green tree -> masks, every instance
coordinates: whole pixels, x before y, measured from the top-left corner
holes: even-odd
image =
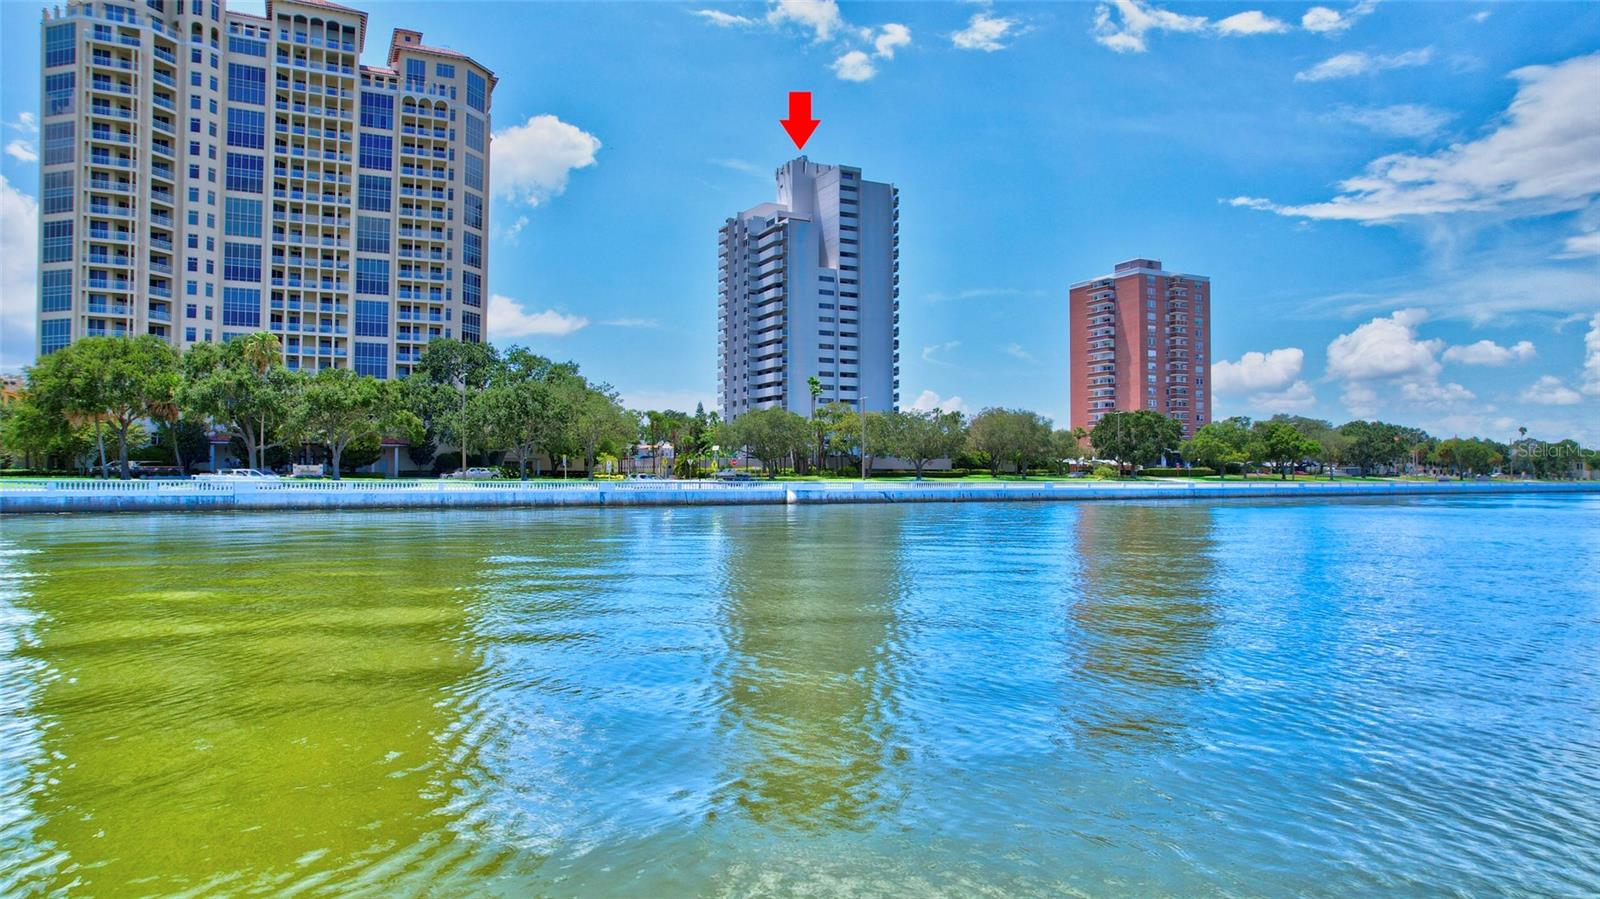
[[[1244,433],[1237,425],[1224,422],[1212,422],[1201,427],[1190,440],[1183,444],[1182,451],[1186,458],[1205,467],[1213,468],[1225,480],[1228,465],[1246,461],[1248,457],[1242,448],[1243,442],[1241,438]]]
[[[1053,444],[1053,432],[1048,419],[1026,410],[991,407],[983,410],[973,418],[967,429],[969,449],[985,457],[992,476],[997,476],[1003,464],[1010,463],[1019,475],[1026,477],[1029,466],[1046,461],[1051,455]]]
[[[1308,439],[1294,426],[1284,421],[1270,420],[1265,422],[1257,422],[1251,432],[1250,452],[1257,460],[1272,462],[1277,466],[1281,479],[1287,479],[1295,464],[1304,459],[1316,456],[1322,448],[1314,441]]]
[[[492,384],[474,400],[489,421],[492,442],[516,456],[519,479],[527,480],[527,461],[535,458],[542,449],[559,444],[571,427],[573,412],[570,403],[571,393],[557,388],[544,379],[530,379]]]
[[[581,453],[588,477],[592,480],[595,474],[594,466],[597,456],[602,449],[617,449],[626,446],[637,432],[639,424],[633,414],[622,407],[614,392],[606,384],[578,390],[572,402],[572,431],[574,441]]]
[[[742,446],[752,456],[758,459],[771,477],[775,477],[786,459],[807,453],[811,438],[811,430],[806,420],[782,408],[775,407],[745,413],[724,427],[724,438],[727,446]]]
[[[288,429],[303,441],[323,445],[328,449],[334,480],[342,479],[342,459],[348,446],[363,441],[379,441],[386,435],[419,436],[422,429],[420,420],[404,406],[398,385],[394,382],[384,381],[343,368],[325,368],[306,380],[303,391],[295,404]]]
[[[459,448],[462,468],[466,468],[469,453],[474,444],[487,436],[487,424],[477,410],[468,409],[473,397],[486,388],[502,368],[502,362],[493,347],[487,344],[450,339],[437,339],[429,342],[407,380],[407,401],[412,411],[423,424],[425,440],[453,443]]]
[[[42,406],[65,416],[78,415],[102,422],[116,442],[120,478],[129,478],[128,454],[134,427],[141,420],[164,417],[173,406],[181,384],[177,354],[167,342],[151,335],[136,337],[88,337],[50,355],[30,371],[29,393],[39,398]]]
[[[1099,456],[1117,461],[1119,472],[1125,465],[1142,466],[1155,462],[1166,452],[1177,449],[1181,439],[1182,427],[1176,420],[1149,410],[1137,410],[1129,412],[1114,411],[1103,416],[1090,433],[1090,442]]]
[[[918,481],[922,478],[925,465],[932,460],[954,456],[966,442],[966,430],[959,412],[942,412],[936,409],[925,411],[899,411],[884,413],[882,418],[886,449],[889,454],[912,463]]]
[[[210,420],[224,427],[244,445],[250,468],[263,467],[267,448],[281,444],[283,427],[293,410],[305,377],[286,369],[270,351],[278,338],[265,332],[218,344],[204,343],[191,346],[182,358],[183,378],[178,398],[185,415]]]

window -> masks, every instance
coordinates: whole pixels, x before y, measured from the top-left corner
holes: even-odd
[[[465,155],[464,179],[466,187],[479,191],[483,190],[484,182],[483,162],[481,158],[470,153]]]
[[[481,275],[471,272],[463,272],[463,303],[468,306],[481,307],[482,280]]]
[[[375,169],[385,171],[392,169],[392,158],[393,138],[388,135],[364,132],[360,135],[359,162],[360,168]]]
[[[260,293],[258,289],[231,287],[223,287],[223,326],[259,328],[261,313],[260,305]]]
[[[481,317],[478,313],[468,312],[463,312],[462,319],[462,339],[467,342],[477,343],[481,341]]]
[[[71,270],[48,270],[41,273],[41,311],[46,313],[69,311],[71,302],[71,288],[72,274]]]
[[[405,70],[406,90],[419,90],[423,88],[426,77],[426,61],[421,59],[407,59]]]
[[[47,27],[45,34],[45,66],[50,67],[73,64],[75,60],[75,22]]]
[[[355,312],[355,336],[388,337],[389,305],[384,301],[357,299],[354,304]]]
[[[74,162],[75,154],[74,121],[65,122],[45,124],[43,131],[43,165],[49,165]]]
[[[483,203],[482,198],[475,194],[468,192],[464,194],[464,225],[468,227],[481,230],[483,226]]]
[[[482,256],[482,241],[479,235],[463,232],[463,263],[467,266],[481,269],[483,265]]]
[[[258,194],[263,192],[264,166],[262,157],[231,152],[226,154],[226,189],[231,190]]]
[[[436,77],[443,79],[454,79],[456,75],[454,64],[436,63],[435,70]]]
[[[470,70],[467,74],[467,103],[470,108],[480,112],[486,112],[486,81],[484,77]]]
[[[225,236],[250,237],[258,238],[262,236],[262,225],[263,205],[262,201],[228,196],[225,200],[224,225]]]
[[[388,130],[393,128],[393,96],[369,92],[363,92],[361,96],[360,124],[362,128],[376,128]]]
[[[47,172],[43,174],[43,197],[42,212],[46,214],[71,212],[73,208],[73,174],[70,170],[62,172]]]
[[[260,244],[229,242],[224,242],[224,280],[256,282],[261,281],[261,248]]]
[[[228,67],[228,101],[257,105],[265,105],[265,69],[261,67],[230,63]]]
[[[388,253],[390,249],[389,232],[390,223],[388,219],[375,217],[357,216],[357,248],[358,252]]]
[[[362,210],[388,212],[391,208],[391,178],[371,175],[359,175],[358,208]]]
[[[66,347],[70,342],[70,335],[71,319],[54,319],[41,321],[40,326],[41,355],[46,355]]]
[[[250,39],[230,34],[228,41],[228,49],[229,53],[260,57],[264,58],[267,54],[266,42]]]
[[[227,111],[227,132],[226,141],[227,145],[254,149],[264,149],[264,139],[265,131],[263,111],[253,110],[230,106]]]
[[[363,295],[389,296],[389,260],[356,258],[356,294]]]
[[[185,317],[189,319],[196,319],[198,316],[198,307],[195,303],[186,304]]]
[[[469,148],[480,153],[484,152],[484,125],[482,120],[468,114],[465,127],[467,144]]]
[[[354,344],[354,368],[357,373],[383,379],[388,378],[387,344],[357,341]]]
[[[73,224],[70,220],[60,222],[46,222],[43,226],[43,248],[42,261],[45,263],[69,261],[72,257],[73,235]]]
[[[64,73],[46,76],[45,81],[46,107],[45,115],[53,115],[72,112],[75,87],[75,72],[68,71]]]

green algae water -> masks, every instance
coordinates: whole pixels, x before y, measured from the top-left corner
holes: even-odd
[[[1093,503],[545,511],[16,517],[0,522],[0,895],[879,896],[1595,894],[1600,885],[1600,497],[1530,497],[1290,503]]]

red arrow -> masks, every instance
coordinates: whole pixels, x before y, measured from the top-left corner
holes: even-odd
[[[796,145],[797,149],[802,149],[821,121],[812,118],[811,91],[790,91],[789,96],[789,117],[780,121]]]

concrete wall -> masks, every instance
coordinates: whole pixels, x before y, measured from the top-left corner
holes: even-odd
[[[1600,493],[1600,483],[1386,482],[1336,483],[1307,481],[1279,483],[1148,481],[1125,483],[1085,481],[980,483],[918,482],[765,482],[720,483],[695,481],[637,482],[535,481],[262,481],[61,481],[16,479],[0,483],[0,514],[51,512],[196,511],[276,509],[427,508],[704,505],[1180,499],[1339,499],[1384,496],[1447,496],[1554,493]]]

